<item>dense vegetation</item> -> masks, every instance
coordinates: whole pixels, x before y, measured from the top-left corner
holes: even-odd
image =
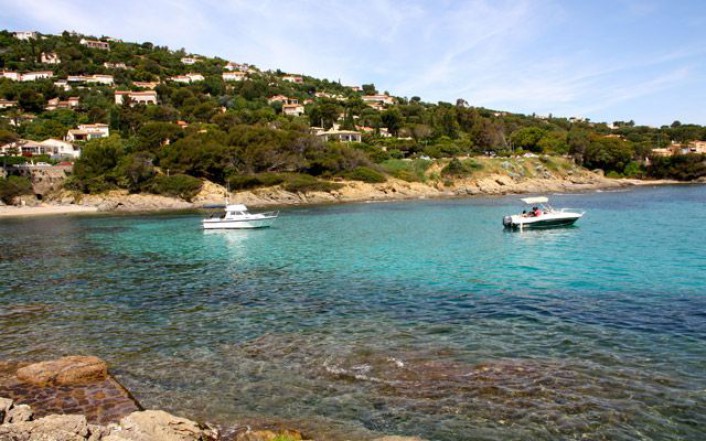
[[[227,59],[200,57],[192,66],[180,62],[187,54],[184,49],[175,51],[146,42],[141,44],[110,41],[110,51],[88,48],[78,43],[83,36],[67,33],[24,41],[18,40],[8,31],[0,31],[0,69],[17,72],[52,70],[55,78],[22,82],[0,77],[0,99],[16,101],[18,106],[0,110],[0,140],[2,144],[18,138],[40,141],[50,137],[61,139],[69,129],[83,123],[109,123],[110,138],[86,142],[69,186],[88,193],[117,188],[192,197],[204,178],[239,189],[278,184],[296,191],[311,189],[332,190],[338,185],[328,182],[336,177],[381,183],[391,176],[412,181],[423,181],[428,158],[459,158],[481,154],[507,156],[525,153],[571,156],[578,164],[617,176],[691,178],[704,177],[704,156],[692,155],[687,158],[654,158],[650,166],[645,165],[652,149],[706,138],[706,127],[678,122],[659,128],[636,126],[631,122],[615,122],[613,129],[604,123],[553,117],[542,118],[473,107],[460,98],[456,103],[425,103],[418,97],[397,97],[395,103],[377,111],[363,102],[362,95],[378,93],[373,84],[364,84],[361,92],[331,81],[304,76],[300,84],[285,81],[283,71],[261,71],[251,66],[247,80],[227,83],[221,78]],[[134,82],[160,82],[156,89],[160,105],[115,105],[114,90],[138,90]],[[312,125],[329,129],[336,123],[342,129],[369,128],[361,143],[326,142],[310,134]],[[115,86],[75,87],[67,92],[53,83],[69,75],[113,74]],[[281,101],[267,102],[272,95],[284,95],[305,104],[305,115],[285,116]],[[448,164],[442,173],[444,179],[466,176],[473,171],[475,164],[458,159]],[[53,98],[64,100],[71,96],[81,97],[79,108],[45,111],[46,101]],[[189,84],[170,82],[169,77],[197,71],[205,80]],[[62,63],[53,65],[41,64],[41,53],[56,52]],[[127,68],[105,67],[104,63],[124,63]],[[184,121],[189,125],[184,129],[175,122]]]

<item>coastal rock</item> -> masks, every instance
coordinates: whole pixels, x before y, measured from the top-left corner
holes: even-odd
[[[84,384],[107,379],[107,365],[104,361],[97,357],[91,356],[69,356],[55,360],[33,364],[20,369],[16,373],[18,379],[22,381],[41,386],[54,385],[63,386]]]
[[[372,440],[375,441],[424,441],[422,438],[416,437],[392,436],[387,436],[379,438]]]
[[[3,424],[5,422],[5,418],[8,412],[13,406],[13,400],[6,398],[4,398],[0,397],[0,424]]]
[[[33,412],[30,406],[25,404],[12,406],[8,412],[6,413],[4,423],[15,423],[28,421],[32,420],[33,416]]]
[[[0,440],[27,441],[41,440],[62,441],[85,441],[89,434],[87,421],[85,417],[81,415],[50,415],[34,421],[23,422],[8,424],[3,424],[0,428]]]
[[[118,428],[114,429],[108,438],[103,438],[104,440],[113,441],[120,439],[134,441],[204,441],[211,438],[207,432],[199,427],[194,421],[174,416],[164,411],[158,410],[148,410],[144,411],[134,412],[121,420]]]

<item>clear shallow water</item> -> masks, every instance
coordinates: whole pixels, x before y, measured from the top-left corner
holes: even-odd
[[[504,233],[500,218],[518,208],[517,197],[349,205],[286,209],[272,230],[203,232],[198,215],[85,217],[0,220],[0,358],[39,360],[74,353],[97,354],[110,362],[113,371],[146,407],[160,407],[182,415],[233,425],[269,418],[313,432],[321,439],[363,439],[386,433],[416,435],[435,440],[482,439],[704,439],[706,430],[706,187],[680,186],[552,197],[555,205],[588,210],[576,228]]]

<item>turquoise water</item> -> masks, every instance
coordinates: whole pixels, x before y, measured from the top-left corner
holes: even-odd
[[[228,426],[265,421],[299,427],[323,440],[362,439],[393,433],[442,440],[477,439],[619,439],[700,440],[706,438],[706,186],[638,188],[628,191],[551,196],[555,205],[588,211],[574,228],[506,233],[500,218],[519,209],[517,197],[457,199],[294,208],[284,210],[274,227],[268,230],[203,232],[198,214],[136,216],[56,217],[0,220],[0,359],[37,360],[75,353],[100,355],[143,405]]]

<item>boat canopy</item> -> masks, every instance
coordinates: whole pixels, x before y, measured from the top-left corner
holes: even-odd
[[[226,211],[247,211],[247,207],[245,205],[241,204],[231,204],[226,206]]]
[[[523,202],[529,205],[536,204],[547,203],[549,198],[542,196],[538,197],[530,197],[521,199]]]

